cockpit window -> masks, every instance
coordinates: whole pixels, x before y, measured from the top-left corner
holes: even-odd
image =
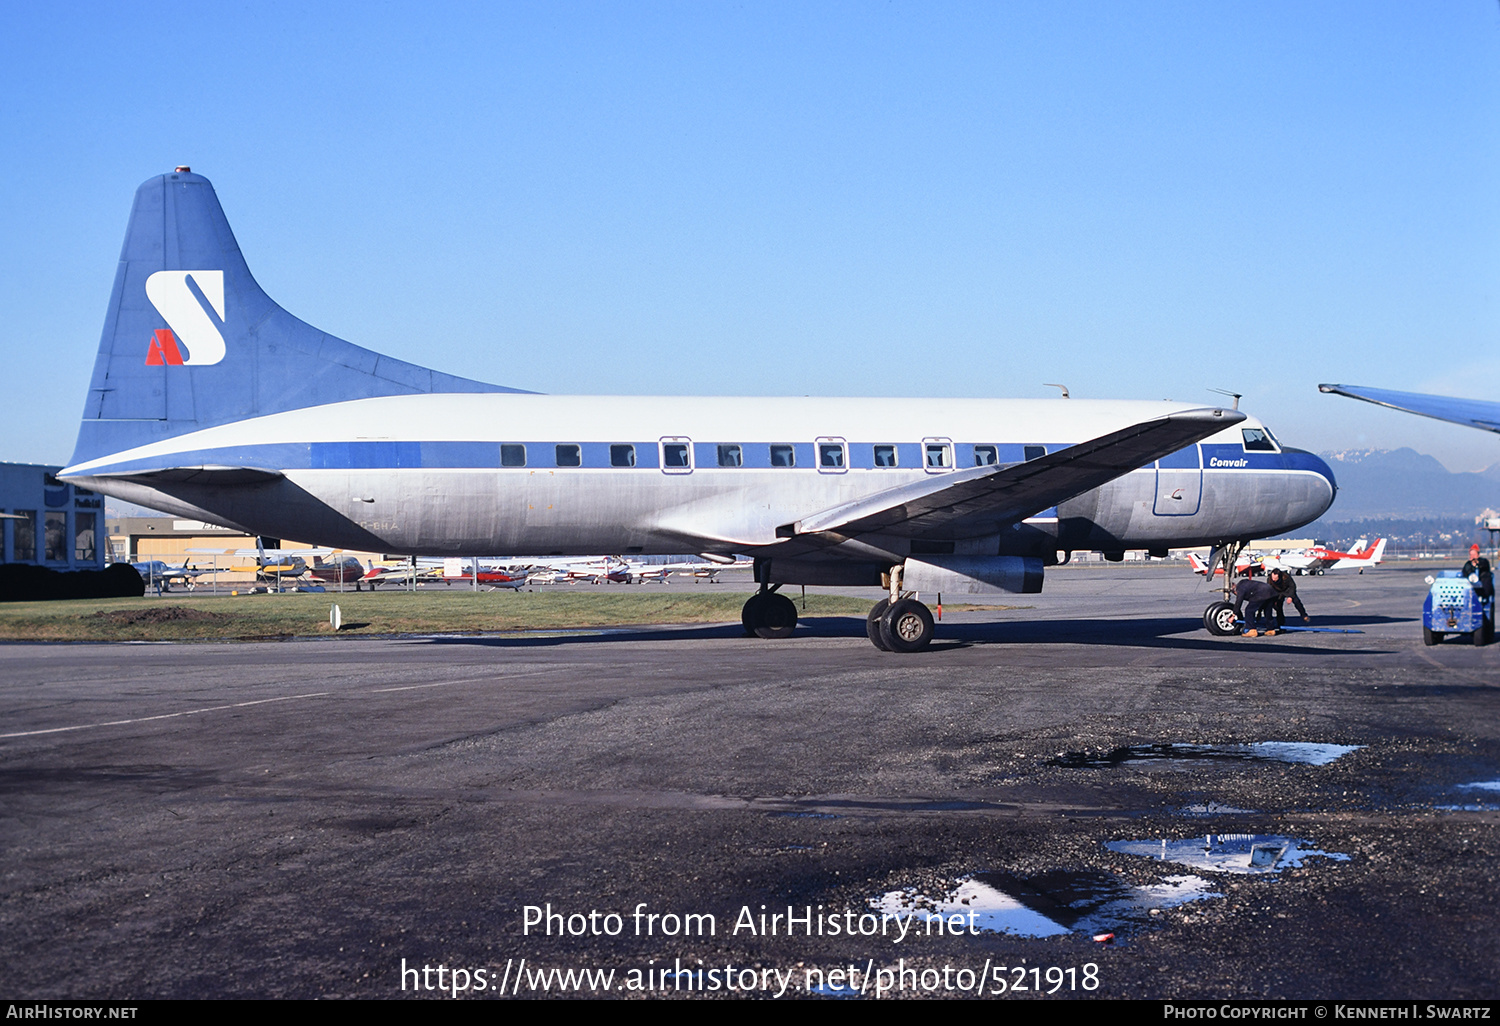
[[[1277,448],[1268,431],[1262,428],[1242,428],[1243,446],[1246,451],[1261,451],[1276,452]]]

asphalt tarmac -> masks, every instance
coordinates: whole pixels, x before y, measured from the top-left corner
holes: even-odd
[[[7,998],[420,997],[471,999],[605,991],[602,976],[571,985],[553,970],[608,972],[610,996],[808,996],[807,985],[852,982],[864,997],[1124,998],[1495,998],[1500,991],[1500,789],[1500,738],[1500,647],[1420,643],[1424,567],[1389,565],[1372,572],[1298,579],[1315,626],[1351,630],[1250,639],[1210,637],[1198,619],[1213,594],[1181,566],[1064,567],[1049,572],[1045,594],[1005,598],[1022,609],[947,614],[930,651],[902,657],[873,649],[858,618],[813,619],[785,642],[744,638],[738,624],[565,634],[301,640],[269,643],[0,645],[0,920]]]

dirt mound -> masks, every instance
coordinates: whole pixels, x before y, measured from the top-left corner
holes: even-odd
[[[220,622],[229,618],[224,614],[178,606],[154,606],[146,609],[137,609],[102,611],[90,614],[94,618],[119,626],[149,625],[189,621],[198,622]]]

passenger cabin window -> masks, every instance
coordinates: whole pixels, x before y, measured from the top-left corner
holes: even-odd
[[[1047,454],[1047,450],[1045,446],[1041,445],[1026,445],[1024,448],[1024,461],[1031,461],[1042,457]]]
[[[689,446],[685,443],[669,442],[662,445],[663,463],[664,468],[683,469],[690,467],[689,454]]]
[[[873,450],[873,461],[875,467],[897,467],[897,451],[895,445],[874,445]]]
[[[998,464],[998,456],[997,447],[989,445],[975,445],[974,450],[974,466],[993,466]]]
[[[732,444],[726,445],[722,444],[717,446],[717,462],[719,467],[741,467],[743,463],[742,451],[741,446]]]
[[[501,467],[526,467],[526,447],[521,444],[501,444]]]
[[[924,446],[926,465],[927,469],[945,469],[952,466],[951,452],[948,443],[928,443]]]
[[[819,467],[826,469],[841,469],[845,466],[844,459],[844,448],[841,443],[819,443]]]
[[[1267,431],[1256,428],[1242,428],[1243,446],[1246,451],[1264,451],[1275,452],[1276,448]]]
[[[635,446],[627,444],[611,444],[610,451],[611,467],[634,467],[636,463]]]
[[[773,468],[782,467],[795,467],[795,450],[793,445],[785,444],[771,444],[770,449],[770,464]]]
[[[582,465],[581,456],[581,446],[574,444],[558,444],[556,448],[556,467],[578,467]]]

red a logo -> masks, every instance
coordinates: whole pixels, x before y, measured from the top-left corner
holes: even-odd
[[[184,361],[173,332],[169,329],[158,329],[149,345],[145,364],[149,366],[172,365],[183,365]]]

